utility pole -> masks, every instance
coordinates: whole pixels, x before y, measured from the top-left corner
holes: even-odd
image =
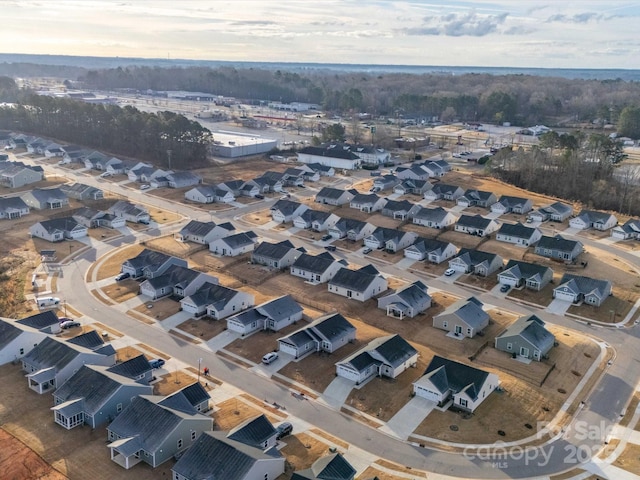
[[[171,159],[172,151],[173,150],[169,149],[165,152],[167,153],[168,163],[168,168],[170,171],[171,167]]]

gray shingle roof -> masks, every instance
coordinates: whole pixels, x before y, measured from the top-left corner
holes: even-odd
[[[317,255],[303,254],[298,257],[293,264],[291,268],[295,268],[318,274],[324,273],[336,260],[327,251]]]
[[[42,227],[49,233],[53,233],[57,231],[69,232],[79,226],[83,228],[86,227],[82,226],[75,220],[71,217],[64,217],[62,218],[57,218],[45,220],[39,222]]]
[[[470,200],[481,201],[485,201],[490,198],[493,193],[489,191],[484,191],[472,189],[468,189],[464,192],[463,197]]]
[[[462,321],[471,327],[477,329],[483,327],[490,318],[487,312],[482,309],[483,303],[474,297],[471,297],[466,299],[461,299],[455,302],[445,309],[440,315],[455,315]]]
[[[497,202],[507,207],[514,208],[512,207],[522,206],[527,203],[529,199],[522,197],[503,195]]]
[[[18,319],[16,323],[40,330],[51,326],[59,323],[59,319],[55,313],[51,309],[19,320]]]
[[[537,245],[537,248],[542,249],[557,250],[563,252],[571,252],[575,249],[577,245],[582,245],[580,241],[574,240],[566,239],[560,235],[554,236],[542,236]]]
[[[430,208],[422,207],[414,214],[414,218],[422,220],[429,221],[439,222],[444,220],[444,219],[449,213],[448,211],[441,207]]]
[[[277,320],[295,315],[303,310],[301,306],[288,294],[266,302],[256,307],[259,312],[272,319]]]
[[[105,345],[105,343],[99,334],[95,330],[91,330],[69,339],[68,342],[77,345],[87,348],[91,350],[95,350]]]
[[[196,220],[192,220],[180,230],[180,235],[187,235],[189,234],[197,236],[205,236],[217,227],[215,222],[201,222]]]
[[[505,268],[502,273],[511,272],[515,277],[528,279],[534,277],[541,279],[547,271],[552,270],[548,267],[541,265],[514,260],[509,260]]]
[[[242,232],[225,237],[221,240],[228,245],[232,249],[238,248],[244,246],[253,244],[255,239],[257,238],[256,234],[252,232]]]
[[[156,277],[147,279],[146,282],[154,288],[157,289],[168,286],[173,287],[179,287],[183,288],[187,286],[197,278],[201,273],[201,272],[185,267],[177,265],[171,265],[163,274]]]
[[[584,295],[595,294],[602,298],[605,296],[606,292],[610,290],[611,286],[611,282],[608,280],[603,280],[582,276],[565,273],[561,279],[557,288],[567,285],[571,290]]]
[[[519,238],[528,239],[532,236],[537,229],[532,227],[527,227],[519,222],[515,224],[503,223],[497,233],[503,235],[507,235]]]
[[[407,305],[413,308],[417,308],[423,304],[430,296],[426,285],[420,281],[416,281],[411,284],[405,286],[397,291],[393,294],[403,301]]]
[[[132,379],[136,379],[141,375],[143,375],[152,370],[152,368],[145,356],[142,354],[108,368],[109,371]]]
[[[307,329],[313,329],[314,333],[318,334],[326,340],[331,342],[342,337],[350,332],[355,331],[355,327],[343,316],[338,313],[326,315],[317,319],[308,326]]]
[[[4,197],[0,199],[0,211],[6,211],[11,209],[22,210],[28,208],[27,204],[26,204],[22,198],[18,197]]]
[[[484,262],[488,262],[491,263],[497,256],[497,254],[481,251],[473,249],[462,248],[458,254],[455,258],[459,258],[469,265],[474,266]]]
[[[284,199],[280,199],[269,209],[272,211],[280,211],[283,215],[287,216],[293,214],[301,205],[301,203]]]
[[[345,192],[345,190],[335,188],[331,187],[324,187],[316,194],[316,198],[339,199]]]
[[[210,305],[217,310],[222,310],[238,293],[238,291],[221,285],[213,284],[209,282],[205,282],[194,294],[185,299],[189,303],[191,303],[197,306],[206,306]]]
[[[257,417],[249,419],[243,422],[228,433],[227,438],[252,446],[259,448],[269,439],[275,436],[277,432],[274,427],[264,414]]]
[[[12,321],[4,320],[0,319],[0,351],[6,346],[10,343],[21,334],[23,330],[15,326]]]
[[[384,358],[386,362],[395,368],[419,352],[405,340],[401,336],[396,334],[385,338],[382,343],[375,347],[375,351]]]
[[[225,437],[224,432],[204,432],[198,439],[184,454],[172,468],[172,471],[189,480],[245,480],[247,474],[258,460],[265,460],[273,457],[272,452],[263,452],[262,449],[250,446]]]
[[[422,237],[418,237],[412,246],[416,248],[419,251],[426,254],[431,253],[441,254],[451,243],[435,239],[431,239]]]
[[[380,274],[378,273],[369,273],[368,270],[363,270],[364,267],[358,270],[351,270],[345,267],[340,269],[329,283],[336,286],[359,292],[364,292],[369,286]]]
[[[360,157],[354,153],[348,150],[342,148],[334,147],[335,148],[328,147],[324,147],[308,146],[299,151],[299,153],[325,157],[352,160],[358,160]]]
[[[291,242],[287,240],[277,243],[272,243],[264,241],[257,246],[254,250],[253,255],[256,256],[260,256],[272,259],[280,259],[284,257],[290,250],[295,248]]]
[[[553,346],[555,339],[554,335],[545,328],[545,322],[532,313],[531,315],[520,317],[496,338],[504,338],[516,336],[520,336],[542,351],[546,351]]]
[[[140,252],[137,256],[127,260],[123,263],[137,269],[153,265],[159,266],[169,260],[171,256],[166,254],[145,248],[142,252]]]
[[[59,341],[51,337],[47,337],[31,350],[22,360],[27,364],[33,366],[39,370],[47,368],[54,368],[59,371],[75,358],[83,351],[82,347],[76,346],[65,342]]]
[[[291,480],[353,480],[357,472],[349,462],[339,453],[336,453],[331,455],[323,457],[317,460],[312,464],[311,468],[293,473]]]
[[[443,393],[450,389],[455,393],[465,390],[470,397],[475,400],[483,385],[488,376],[488,372],[457,362],[435,355],[425,371],[425,376],[430,376],[432,381],[439,389]]]
[[[462,214],[457,221],[458,225],[464,226],[472,228],[486,229],[490,224],[493,220],[485,218],[478,214],[474,215],[466,215]]]

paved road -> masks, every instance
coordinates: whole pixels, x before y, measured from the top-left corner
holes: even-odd
[[[584,430],[570,429],[564,438],[557,438],[541,447],[528,450],[528,456],[520,455],[518,450],[511,451],[518,456],[482,458],[446,453],[427,448],[414,447],[367,427],[340,413],[313,401],[300,401],[293,399],[287,389],[271,381],[225,361],[198,346],[167,335],[163,329],[154,325],[147,325],[127,317],[116,310],[107,308],[90,294],[88,290],[77,288],[80,283],[84,284],[84,275],[91,263],[111,247],[103,245],[98,252],[92,249],[84,253],[65,269],[65,275],[59,282],[59,288],[64,291],[68,302],[82,312],[98,321],[111,326],[190,365],[198,365],[198,358],[203,358],[215,376],[257,397],[284,404],[288,411],[367,451],[404,465],[437,473],[468,478],[525,478],[555,473],[572,467],[571,460],[587,460],[586,452],[596,451],[602,444],[602,438],[596,435],[585,435]],[[576,416],[576,420],[587,425],[608,427],[614,424],[640,379],[640,329],[617,329],[592,326],[543,312],[535,312],[546,320],[600,338],[617,349],[617,358],[584,406]],[[203,212],[186,205],[177,204],[133,190],[111,184],[107,190],[126,194],[132,201],[149,203],[194,218],[203,217]],[[479,297],[487,303],[522,314],[531,313],[528,309],[502,298],[482,293]],[[428,279],[429,286],[468,296],[469,291],[457,285],[446,284],[436,279]],[[411,280],[414,275],[393,265],[379,264],[384,273]],[[640,266],[640,259],[631,252],[619,251],[620,257],[636,267]],[[90,176],[81,175],[78,181],[106,188],[105,183]],[[238,215],[237,209],[219,213],[218,220],[226,220]],[[262,236],[273,239],[287,238],[278,232],[261,231]],[[354,263],[364,263],[370,260],[349,255],[349,260]],[[583,243],[593,249],[602,247],[587,238]],[[249,211],[265,208],[262,202],[245,209]],[[131,241],[131,239],[120,239],[116,243]]]

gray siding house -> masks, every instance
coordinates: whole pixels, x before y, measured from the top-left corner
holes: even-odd
[[[461,299],[455,302],[439,314],[433,317],[433,326],[451,333],[457,337],[462,336],[469,338],[473,338],[478,332],[480,332],[489,325],[490,316],[483,309],[483,303],[475,297],[470,297],[466,299]]]
[[[554,335],[545,328],[545,322],[535,315],[523,316],[519,318],[503,332],[495,338],[495,348],[513,355],[538,361],[542,360],[548,353],[554,345],[555,339]]]
[[[538,291],[545,287],[553,278],[553,270],[546,266],[513,260],[509,260],[504,270],[498,274],[498,280],[501,285],[508,285],[517,288],[524,286],[533,290]]]
[[[402,319],[406,317],[412,318],[428,309],[431,305],[432,298],[428,293],[428,287],[422,281],[417,281],[407,285],[388,295],[378,298],[378,308],[386,310],[387,316]]]
[[[545,257],[563,260],[566,262],[574,262],[579,255],[584,251],[584,245],[579,241],[566,239],[560,235],[554,236],[542,236],[535,247],[534,252],[539,255]]]
[[[355,340],[356,334],[356,328],[344,317],[338,313],[323,316],[315,320],[310,324],[296,331],[285,337],[278,339],[279,351],[291,355],[297,359],[302,357],[312,352],[320,352],[333,353],[341,347]]]

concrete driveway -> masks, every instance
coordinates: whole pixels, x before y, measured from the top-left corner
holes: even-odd
[[[267,365],[260,363],[249,369],[253,372],[258,374],[269,378],[278,371],[285,366],[290,362],[294,360],[294,356],[279,352],[277,359],[271,363]]]
[[[419,396],[415,396],[403,407],[383,426],[378,429],[401,440],[406,440],[412,433],[437,405],[436,403]]]
[[[564,315],[565,313],[572,304],[571,302],[566,301],[559,299],[553,299],[553,301],[549,304],[545,310],[546,312],[551,313],[558,315]]]
[[[415,262],[416,264],[416,260],[409,258],[406,258],[406,257],[401,260],[395,263],[396,267],[404,269],[411,267]]]
[[[329,405],[335,408],[340,408],[345,402],[349,394],[355,385],[355,382],[342,377],[336,377],[327,387],[320,398],[324,400]]]
[[[206,344],[209,349],[214,352],[224,349],[227,345],[231,343],[238,338],[240,338],[241,334],[228,330],[226,330],[207,341]]]

